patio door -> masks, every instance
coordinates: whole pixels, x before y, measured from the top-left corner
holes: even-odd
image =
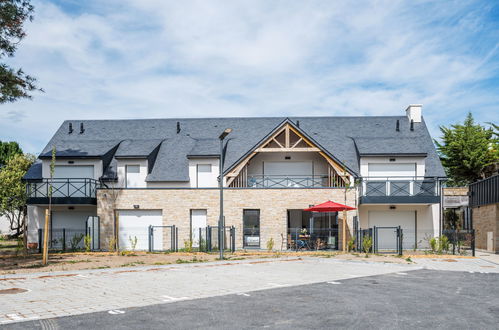
[[[254,210],[245,209],[243,212],[243,248],[260,248],[260,210]]]

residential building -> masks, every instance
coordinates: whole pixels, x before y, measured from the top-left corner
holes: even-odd
[[[193,247],[201,243],[205,226],[217,226],[219,215],[219,190],[218,186],[220,147],[219,134],[227,128],[233,129],[224,142],[223,184],[225,224],[234,227],[236,248],[264,248],[272,238],[276,249],[298,248],[298,234],[314,238],[313,248],[337,248],[357,230],[378,227],[387,228],[377,236],[382,243],[392,244],[393,228],[400,226],[404,232],[404,248],[419,248],[428,238],[439,234],[441,227],[441,182],[445,175],[421,112],[421,105],[410,105],[401,116],[228,118],[112,120],[68,120],[63,122],[27,174],[29,201],[29,242],[38,242],[38,230],[43,227],[44,214],[49,202],[48,193],[52,147],[56,148],[51,232],[64,229],[74,232],[85,231],[91,218],[91,233],[99,232],[99,247],[104,250],[115,237],[122,249],[129,249],[137,236],[136,249],[164,249],[169,247],[167,226],[175,225],[180,248],[192,241]],[[347,212],[346,237],[342,235],[343,213],[310,214],[302,209],[330,200],[351,206],[358,210]],[[159,230],[151,243],[151,228]]]

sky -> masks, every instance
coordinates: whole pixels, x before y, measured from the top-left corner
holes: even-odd
[[[64,120],[93,119],[270,116],[330,116],[403,115],[408,104],[423,104],[423,115],[432,135],[439,137],[439,126],[461,121],[470,110],[478,122],[497,122],[499,111],[499,1],[314,1],[202,0],[198,1],[130,0],[47,0],[33,2],[35,8],[34,21],[26,24],[27,37],[21,42],[14,58],[7,59],[6,63],[35,76],[45,93],[33,93],[33,99],[0,105],[0,141],[18,141],[25,152],[38,154]]]

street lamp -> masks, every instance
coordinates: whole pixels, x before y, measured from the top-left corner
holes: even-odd
[[[219,170],[219,177],[220,199],[220,213],[218,226],[219,232],[219,242],[220,260],[224,259],[223,253],[224,247],[224,226],[223,203],[223,175],[224,153],[223,142],[227,135],[232,132],[232,128],[228,128],[223,131],[219,137],[220,143],[220,147]]]

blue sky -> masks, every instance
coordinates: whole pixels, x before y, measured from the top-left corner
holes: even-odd
[[[26,152],[39,153],[64,119],[152,118],[173,117],[332,115],[401,115],[409,103],[423,103],[423,114],[434,136],[438,136],[438,126],[461,121],[470,110],[479,122],[497,121],[499,109],[499,4],[494,1],[254,1],[214,1],[110,0],[104,1],[47,0],[35,2],[35,21],[26,25],[28,36],[23,40],[15,57],[7,60],[10,65],[19,66],[37,78],[46,93],[36,93],[33,99],[0,106],[0,140],[16,140]]]

